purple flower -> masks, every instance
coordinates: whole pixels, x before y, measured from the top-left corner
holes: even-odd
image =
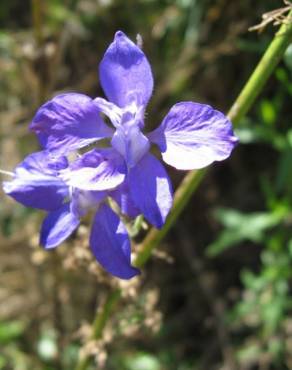
[[[54,248],[72,234],[88,211],[93,209],[95,213],[90,236],[90,246],[97,260],[109,272],[121,278],[128,279],[138,274],[138,270],[131,265],[131,255],[130,241],[125,227],[119,216],[112,210],[107,201],[108,197],[113,198],[118,204],[122,213],[133,218],[142,212],[148,221],[158,228],[162,227],[172,205],[172,190],[169,178],[162,164],[150,152],[151,143],[157,145],[161,151],[164,161],[178,169],[187,170],[203,168],[215,161],[221,161],[229,156],[237,141],[233,134],[231,122],[220,112],[207,105],[190,102],[181,102],[172,107],[158,128],[148,134],[144,133],[144,113],[153,90],[153,79],[150,65],[144,53],[119,30],[100,63],[100,81],[108,100],[101,98],[92,99],[86,95],[75,93],[69,93],[56,96],[39,108],[30,126],[37,135],[43,151],[29,155],[15,170],[13,180],[3,184],[4,191],[25,206],[42,209],[48,212],[41,229],[40,242],[47,249]],[[110,142],[110,147],[85,151],[85,147],[100,140]],[[109,118],[113,127],[109,127],[102,119],[102,114]],[[83,154],[77,152],[83,147]],[[70,154],[70,164],[66,157]]]
[[[153,79],[150,65],[142,50],[136,45],[122,32],[118,31],[104,55],[99,68],[101,85],[109,101],[101,98],[92,99],[82,94],[71,93],[57,96],[40,108],[33,120],[30,127],[38,136],[41,144],[45,150],[55,153],[62,154],[74,151],[98,140],[106,138],[111,139],[111,146],[116,151],[115,158],[123,158],[125,166],[121,164],[120,159],[111,161],[111,166],[99,167],[87,166],[86,161],[90,162],[91,153],[87,153],[81,165],[69,170],[67,180],[70,184],[84,190],[102,190],[107,184],[118,185],[123,177],[128,193],[128,197],[136,210],[144,215],[148,221],[158,228],[162,227],[172,204],[172,192],[170,180],[162,164],[149,152],[152,142],[160,148],[164,161],[178,169],[187,170],[203,168],[215,161],[221,161],[229,156],[237,141],[233,133],[231,123],[225,115],[207,105],[191,102],[180,102],[172,107],[159,127],[149,134],[143,133],[145,108],[153,92]],[[114,129],[107,126],[102,119],[100,113],[109,117]]]
[[[106,191],[100,185],[101,191],[90,191],[82,190],[68,184],[64,179],[70,166],[65,156],[55,157],[43,151],[27,156],[21,164],[16,167],[12,181],[3,182],[3,188],[5,192],[19,202],[28,207],[38,208],[47,211],[48,214],[42,224],[40,236],[40,242],[47,250],[56,247],[72,234],[78,226],[81,218],[90,210],[94,210],[95,214],[91,229],[90,242],[91,249],[97,260],[107,271],[116,276],[124,279],[128,279],[138,274],[138,270],[131,266],[131,251],[130,242],[126,228],[118,216],[106,203],[106,196],[111,195],[110,191]],[[91,163],[86,164],[97,168],[104,167],[111,155],[110,150],[92,150],[91,155]],[[120,205],[120,199],[126,197],[123,189],[116,188],[112,195]],[[82,161],[86,161],[86,156],[75,161],[74,166],[78,167]],[[117,183],[110,183],[108,188],[115,187]]]

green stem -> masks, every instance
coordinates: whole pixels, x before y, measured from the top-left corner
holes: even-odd
[[[275,68],[283,56],[286,49],[292,41],[292,23],[288,24],[283,24],[271,43],[267,50],[231,108],[228,115],[235,126],[240,120],[249,110]],[[151,229],[141,245],[134,263],[138,267],[142,267],[148,260],[154,248],[156,248],[174,224],[188,203],[193,194],[206,174],[207,170],[190,171],[185,177],[182,183],[178,188],[175,194],[174,205],[162,230]],[[102,331],[111,312],[118,302],[121,293],[120,289],[116,289],[110,293],[107,302],[113,301],[114,305],[106,303],[100,315],[96,317],[93,326],[95,332],[97,327],[98,336],[101,337]],[[90,363],[89,356],[83,360],[84,364],[82,368],[77,366],[76,370],[86,370]],[[292,11],[288,16],[292,15]]]
[[[292,21],[288,24],[283,24],[275,35],[273,40],[260,61],[238,97],[232,106],[228,113],[228,115],[232,122],[236,125],[249,110],[256,99],[262,90],[265,84],[282,58],[287,48],[292,41]],[[292,10],[287,17],[287,20],[291,18],[292,14]]]
[[[97,313],[97,315],[93,323],[93,329],[92,338],[97,339],[99,339],[102,335],[103,330],[107,321],[109,317],[109,313],[113,311],[115,309],[116,305],[116,304],[119,300],[121,295],[121,291],[119,289],[115,289],[112,293],[113,294],[109,295],[101,311]]]
[[[101,310],[97,312],[94,321],[92,325],[92,332],[91,339],[98,339],[102,337],[103,330],[108,319],[110,315],[114,310],[121,296],[121,289],[114,289],[108,296]],[[76,370],[86,370],[90,364],[90,356],[86,355],[85,357],[79,359],[79,362],[77,363]]]

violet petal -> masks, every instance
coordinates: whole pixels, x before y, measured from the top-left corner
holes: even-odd
[[[92,227],[90,238],[90,245],[93,253],[98,262],[101,264],[104,269],[113,275],[123,279],[129,279],[139,274],[139,270],[131,266],[131,250],[130,241],[125,227],[117,215],[105,204],[103,204],[96,213]]]
[[[114,148],[123,156],[129,168],[135,166],[144,155],[149,151],[150,145],[148,138],[142,133],[138,125],[134,124],[129,124],[125,123],[123,127],[117,129],[114,134],[111,143]]]
[[[129,186],[131,193],[131,197],[136,205],[144,215],[147,220],[157,228],[161,228],[163,225],[172,205],[172,189],[170,180],[162,164],[152,155],[148,152],[136,166],[131,169],[128,176]]]
[[[228,118],[222,113],[207,105],[190,102],[182,102],[174,105],[168,113],[159,127],[148,135],[149,139],[160,147],[164,161],[178,169],[186,170],[203,168],[215,161],[220,161],[226,159],[230,155],[232,150],[237,142],[237,138],[233,135],[232,125]]]
[[[100,116],[100,112],[97,106],[91,98],[83,94],[71,93],[58,95],[51,100],[42,105],[38,110],[33,120],[30,125],[30,129],[36,133],[42,147],[48,150],[64,154],[85,146],[95,141],[112,135],[113,131],[103,121]]]
[[[109,195],[116,201],[119,206],[122,213],[132,218],[134,218],[138,216],[141,212],[140,211],[135,205],[132,199],[128,185],[126,181],[119,186],[115,189],[116,190],[111,191]]]
[[[100,80],[104,91],[108,99],[120,107],[125,107],[134,101],[138,105],[146,105],[151,96],[153,88],[153,79],[150,65],[142,50],[129,39],[122,31],[116,32],[114,40],[107,49],[99,67]]]
[[[84,154],[74,162],[73,162],[71,166],[62,173],[62,177],[68,185],[84,190],[101,191],[114,188],[123,182],[125,178],[126,168],[122,157],[113,149],[94,149]]]
[[[25,158],[24,161],[17,166],[14,172],[15,175],[12,181],[7,181],[3,183],[4,192],[9,195],[22,204],[27,207],[37,208],[50,211],[59,208],[63,203],[65,197],[69,195],[68,187],[58,176],[58,171],[67,165],[67,161],[65,157],[53,158],[46,152],[38,152],[30,155]]]
[[[60,209],[49,213],[43,222],[41,229],[40,238],[40,244],[44,246],[47,250],[55,247],[62,243],[65,239],[69,237],[72,233],[78,226],[80,221],[74,214],[70,212],[70,204],[68,203],[63,205]]]

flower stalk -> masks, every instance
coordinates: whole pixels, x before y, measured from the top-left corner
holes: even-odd
[[[110,293],[106,299],[102,308],[97,311],[92,327],[92,333],[91,338],[96,340],[102,337],[103,330],[107,321],[114,310],[121,296],[121,289],[116,289]],[[86,370],[90,364],[90,356],[84,356],[77,364],[76,370]]]
[[[292,22],[288,24],[283,24],[279,30],[275,35],[270,45],[263,56],[228,113],[229,118],[236,126],[249,110],[261,92],[265,84],[282,58],[287,48],[292,41]],[[140,267],[144,265],[150,257],[152,252],[159,244],[169,231],[174,224],[203,179],[207,171],[204,169],[191,171],[187,174],[175,194],[174,204],[172,209],[164,226],[161,230],[151,229],[140,246],[134,265]],[[102,310],[98,313],[93,323],[93,338],[96,339],[100,338],[107,321],[118,302],[121,295],[120,289],[115,289],[110,293]],[[90,364],[90,358],[86,357],[79,360],[75,370],[86,370]],[[290,19],[292,12],[290,12],[287,19]]]

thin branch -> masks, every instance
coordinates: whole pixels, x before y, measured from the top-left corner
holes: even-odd
[[[286,15],[292,10],[292,4],[289,0],[284,0],[285,7],[280,8],[267,12],[262,15],[262,22],[256,25],[249,28],[248,30],[251,31],[255,31],[262,32],[268,24],[272,23],[275,27],[276,26],[283,24],[287,24],[287,25],[292,22],[292,19],[291,14]]]

